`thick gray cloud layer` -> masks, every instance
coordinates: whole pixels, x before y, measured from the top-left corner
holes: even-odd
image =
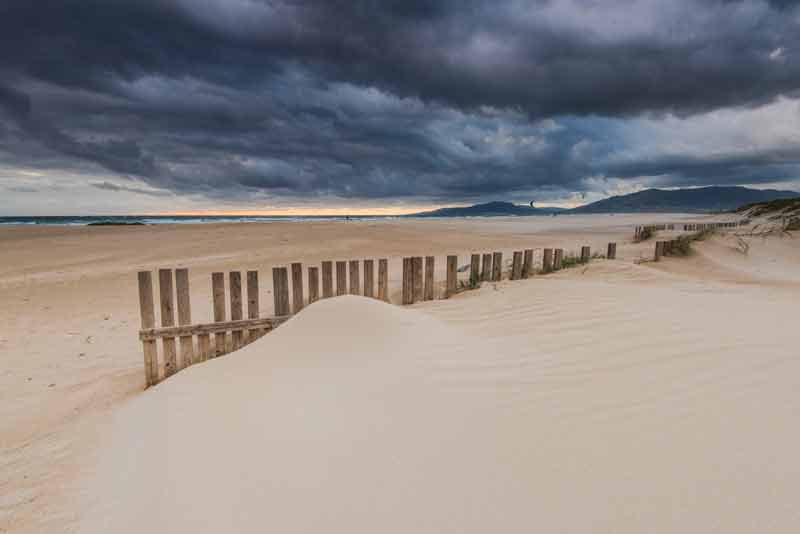
[[[797,2],[752,0],[551,0],[282,0],[7,0],[0,7],[0,162],[3,166],[69,170],[110,192],[151,194],[147,189],[90,178],[98,175],[140,181],[153,188],[220,199],[313,198],[454,200],[557,194],[588,189],[599,180],[643,180],[664,185],[790,181],[800,177],[800,117],[796,103],[800,81],[800,9]],[[786,123],[786,135],[770,136],[753,129],[770,116]],[[696,144],[680,146],[686,138],[697,138]]]

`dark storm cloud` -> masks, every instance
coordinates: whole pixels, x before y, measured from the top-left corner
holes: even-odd
[[[5,0],[0,13],[0,161],[30,166],[91,164],[120,177],[139,178],[154,187],[215,198],[248,199],[270,196],[460,199],[519,194],[540,189],[580,190],[589,176],[672,177],[674,183],[755,182],[797,176],[799,147],[767,147],[744,156],[652,156],[620,164],[604,156],[617,149],[614,133],[593,125],[593,117],[689,116],[727,107],[758,108],[782,95],[793,97],[800,86],[800,13],[798,2],[742,0],[609,1],[369,0],[65,0],[55,1]]]

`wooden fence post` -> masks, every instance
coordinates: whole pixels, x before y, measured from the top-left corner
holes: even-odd
[[[226,313],[225,298],[225,292],[224,273],[216,272],[212,274],[212,292],[213,306],[214,322],[224,322]],[[214,356],[218,357],[226,353],[226,340],[227,336],[225,332],[214,333],[215,347],[215,352]]]
[[[173,297],[173,275],[171,269],[159,269],[159,284],[160,300],[161,322],[161,327],[170,327],[175,325]],[[177,372],[177,362],[175,337],[164,337],[162,339],[164,358],[164,376],[166,378]]]
[[[492,281],[501,281],[502,277],[502,269],[503,265],[502,256],[502,252],[494,252],[492,259]]]
[[[402,285],[402,305],[408,305],[413,303],[413,286],[412,263],[412,259],[409,257],[404,257],[403,260]]]
[[[412,257],[412,296],[413,302],[423,301],[424,292],[423,269],[423,257]]]
[[[344,261],[336,261],[336,295],[338,296],[347,295],[347,263]]]
[[[310,304],[319,300],[319,268],[311,265],[308,269],[308,281],[309,295],[308,300],[309,304]]]
[[[525,249],[524,252],[524,256],[522,270],[522,279],[528,279],[533,273],[533,249]]]
[[[457,292],[457,280],[458,258],[456,255],[447,255],[446,276],[446,293],[448,298]]]
[[[322,261],[322,298],[331,298],[333,295],[333,269],[331,261]]]
[[[482,262],[481,281],[490,281],[492,278],[492,254],[488,253],[484,253],[482,258]]]
[[[660,259],[663,252],[663,242],[658,240],[655,244],[654,261],[658,262]]]
[[[292,285],[292,291],[293,313],[298,313],[304,308],[303,272],[302,263],[296,263],[291,263]]]
[[[374,298],[374,260],[370,259],[366,259],[363,261],[364,281],[364,289],[363,293],[365,297]]]
[[[554,249],[553,271],[561,270],[563,262],[563,249]]]
[[[480,254],[472,254],[470,264],[470,273],[469,288],[477,288],[481,279],[480,266],[481,258]]]
[[[247,313],[248,319],[258,319],[260,315],[260,301],[259,290],[258,271],[251,270],[246,272],[247,288]],[[247,330],[247,343],[251,342],[260,337],[265,333],[264,329]]]
[[[352,295],[360,295],[360,285],[359,260],[349,260],[349,270],[350,282],[349,293]]]
[[[235,321],[243,319],[242,284],[241,286],[241,273],[237,271],[231,271],[229,275],[230,309],[231,320]],[[231,351],[237,350],[243,346],[243,330],[233,330],[231,333]]]
[[[581,263],[589,263],[590,259],[590,247],[588,246],[583,246],[581,249]]]
[[[607,259],[612,260],[616,259],[616,256],[617,244],[613,242],[612,243],[608,243],[607,255]]]
[[[522,251],[514,251],[512,258],[512,263],[511,280],[519,280],[522,276]]]
[[[543,256],[542,273],[548,273],[552,272],[553,268],[553,249],[549,248],[545,248],[543,251]]]
[[[277,316],[286,316],[290,314],[288,278],[288,270],[284,267],[275,267],[273,270],[273,286],[274,308],[274,314]]]
[[[434,299],[434,280],[435,256],[426,256],[425,261],[424,297],[424,300],[429,301]]]
[[[177,300],[178,322],[179,325],[191,325],[191,313],[188,269],[183,268],[175,270],[175,276]],[[182,369],[191,365],[195,362],[193,342],[193,337],[190,335],[186,336],[181,336],[179,340],[180,352],[180,368]]]
[[[383,301],[389,302],[388,285],[388,259],[379,259],[378,266],[378,298]]]
[[[154,297],[153,293],[152,274],[150,271],[140,271],[138,274],[138,282],[140,309],[141,329],[149,329],[155,327]],[[146,386],[151,386],[157,384],[159,380],[156,340],[142,340],[145,377]]]

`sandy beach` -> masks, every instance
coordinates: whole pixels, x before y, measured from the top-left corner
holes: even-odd
[[[0,523],[0,532],[26,533],[251,532],[611,532],[795,532],[800,519],[796,503],[800,481],[800,365],[796,324],[800,280],[800,241],[795,237],[752,238],[746,255],[724,234],[696,244],[693,256],[639,264],[652,255],[653,242],[632,243],[633,228],[640,224],[712,220],[700,216],[639,214],[482,219],[420,220],[0,229]],[[449,299],[401,307],[354,296],[317,302],[267,336],[233,354],[192,367],[144,392],[136,270],[189,267],[195,319],[211,321],[211,271],[258,269],[262,277],[262,313],[271,314],[271,268],[298,260],[309,266],[325,260],[389,258],[391,299],[399,303],[401,257],[408,255],[437,255],[437,280],[444,279],[444,255],[457,253],[462,266],[473,252],[504,251],[558,247],[575,252],[584,244],[601,253],[609,241],[618,242],[618,258],[523,281],[491,283]]]

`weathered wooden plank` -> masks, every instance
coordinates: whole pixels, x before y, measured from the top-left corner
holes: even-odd
[[[175,277],[177,301],[178,325],[186,325],[191,324],[191,314],[190,295],[188,269],[183,268],[175,270]],[[181,369],[189,366],[195,363],[195,356],[192,336],[183,336],[179,338],[180,356],[179,368]]]
[[[590,246],[582,246],[581,251],[581,257],[580,259],[581,263],[589,263],[591,256]]]
[[[360,262],[357,260],[349,260],[349,272],[350,282],[349,293],[352,295],[360,295],[360,279],[359,266]]]
[[[260,300],[259,289],[258,270],[251,270],[246,272],[247,286],[247,319],[258,319],[260,315]],[[265,333],[263,330],[246,330],[247,338],[247,343],[251,342]]]
[[[549,248],[545,248],[543,251],[543,256],[542,273],[548,273],[552,272],[553,268],[553,249]]]
[[[413,302],[423,301],[424,292],[423,269],[423,257],[412,257],[412,295]]]
[[[141,329],[139,335],[140,339],[147,340],[169,337],[171,337],[206,334],[215,334],[221,332],[225,332],[236,329],[241,330],[264,329],[269,330],[276,327],[290,318],[290,315],[265,318],[247,319],[190,325]]]
[[[608,245],[606,258],[610,260],[612,260],[616,259],[616,255],[617,245],[615,242],[609,242]]]
[[[425,263],[424,286],[424,293],[423,298],[427,301],[433,300],[435,291],[434,286],[435,256],[425,256]]]
[[[524,256],[522,270],[522,278],[525,279],[529,278],[533,273],[533,259],[534,249],[525,249],[524,252]]]
[[[243,320],[243,307],[242,294],[241,273],[237,271],[229,272],[229,287],[230,307],[231,321]],[[231,351],[235,351],[242,347],[244,338],[242,330],[234,330],[231,334]]]
[[[333,295],[333,265],[332,261],[322,261],[322,298],[331,298]]]
[[[207,360],[212,357],[211,341],[209,333],[197,333],[197,355],[196,362],[203,362]]]
[[[275,267],[273,270],[273,286],[274,308],[274,314],[277,316],[284,316],[290,314],[288,271],[286,267]]]
[[[493,273],[492,264],[492,260],[493,256],[489,253],[485,253],[482,258],[482,262],[481,281],[490,281],[492,278],[492,271]]]
[[[212,274],[212,288],[213,310],[214,322],[224,322],[226,318],[225,291],[224,273],[217,272]],[[215,333],[215,352],[213,356],[217,357],[225,354],[227,342],[227,334],[223,331]]]
[[[563,259],[563,249],[554,249],[553,271],[557,271],[562,269]]]
[[[479,284],[481,279],[480,266],[481,258],[480,254],[471,254],[470,263],[470,288],[477,288]]]
[[[492,281],[502,281],[502,266],[503,268],[502,252],[494,252],[492,259]]]
[[[514,251],[512,258],[512,263],[511,280],[519,280],[522,276],[522,251]]]
[[[364,259],[363,262],[364,288],[363,295],[366,297],[374,298],[375,293],[374,292],[375,288],[374,279],[374,260],[370,259]]]
[[[319,300],[319,267],[312,266],[308,268],[308,281],[309,295],[308,300],[309,304]]]
[[[347,295],[347,263],[344,261],[336,261],[336,292],[337,296]]]
[[[446,276],[446,296],[449,298],[457,293],[457,287],[458,279],[457,275],[458,265],[458,255],[447,255]]]
[[[412,263],[412,257],[404,257],[403,260],[402,283],[402,296],[401,301],[403,305],[408,305],[413,303],[413,286]]]
[[[174,326],[175,322],[174,312],[173,285],[173,274],[171,269],[159,269],[159,287],[161,319],[161,325],[165,327]],[[177,372],[177,359],[175,338],[171,338],[167,337],[162,340],[162,345],[164,357],[164,377],[166,378]]]
[[[389,301],[388,284],[388,259],[379,259],[378,276],[378,299],[387,302]]]
[[[661,257],[663,254],[663,241],[658,241],[655,243],[654,260],[656,262],[660,261]]]
[[[297,313],[301,311],[305,304],[304,299],[303,276],[303,269],[301,263],[296,262],[291,264],[292,287],[292,291],[293,313]]]
[[[152,273],[149,271],[140,271],[138,274],[138,283],[140,310],[141,328],[143,329],[155,327],[154,294],[153,295]],[[142,340],[145,378],[146,387],[158,384],[159,378],[157,352],[157,345],[155,340]]]

